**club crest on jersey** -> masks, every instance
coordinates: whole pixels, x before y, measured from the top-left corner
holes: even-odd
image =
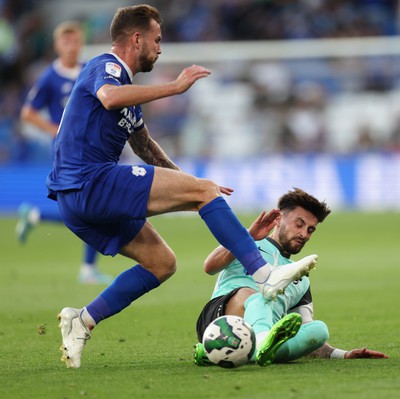
[[[117,78],[119,78],[121,75],[121,69],[120,65],[117,64],[112,62],[107,62],[105,66],[105,71],[109,74]]]
[[[136,176],[143,176],[147,173],[145,168],[138,166],[132,166],[132,174]]]

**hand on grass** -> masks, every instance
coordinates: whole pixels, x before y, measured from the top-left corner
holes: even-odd
[[[388,358],[388,356],[383,353],[376,351],[367,349],[365,347],[361,349],[354,349],[346,352],[344,356],[345,359],[350,359],[369,358],[375,359],[382,358]]]

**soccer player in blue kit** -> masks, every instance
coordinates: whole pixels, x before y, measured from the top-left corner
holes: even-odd
[[[215,319],[223,315],[234,315],[242,317],[251,325],[256,335],[256,351],[252,360],[263,366],[276,362],[288,362],[308,355],[324,358],[387,358],[385,354],[365,348],[347,351],[332,347],[326,342],[329,335],[327,325],[323,321],[313,319],[313,305],[309,278],[305,276],[287,286],[284,294],[279,296],[276,301],[267,302],[258,291],[258,287],[244,269],[242,264],[227,249],[220,246],[209,255],[204,263],[205,271],[212,275],[220,272],[211,299],[204,307],[199,316],[196,327],[199,343],[195,346],[194,359],[198,366],[211,365],[201,343],[204,330]],[[253,222],[249,229],[250,234],[255,240],[266,261],[280,267],[291,262],[290,256],[299,253],[315,232],[318,224],[323,222],[331,212],[326,203],[318,200],[313,196],[300,189],[296,188],[279,197],[277,209],[268,213],[264,212]]]
[[[197,211],[221,245],[226,246],[242,263],[268,301],[277,297],[290,282],[308,273],[316,265],[317,255],[311,255],[297,262],[275,270],[265,262],[252,237],[240,223],[221,194],[231,195],[231,188],[221,187],[208,179],[200,179],[182,172],[151,137],[142,117],[140,104],[185,92],[199,79],[207,77],[210,73],[208,69],[195,65],[185,68],[174,81],[163,84],[139,86],[133,83],[135,73],[151,71],[161,52],[161,31],[162,19],[157,9],[148,5],[142,4],[118,9],[112,20],[110,30],[112,42],[111,52],[93,58],[84,68],[77,80],[64,113],[55,142],[54,166],[46,182],[50,198],[56,199],[65,223],[76,235],[105,255],[121,254],[135,261],[136,265],[122,273],[96,298],[83,308],[65,307],[59,314],[62,342],[62,359],[68,367],[80,368],[82,352],[93,328],[103,320],[118,313],[144,294],[156,288],[175,272],[176,264],[175,254],[148,221],[147,217],[178,211]],[[127,140],[132,149],[146,164],[142,165],[119,165],[118,161]]]
[[[52,137],[56,136],[63,112],[75,82],[84,65],[79,60],[80,53],[84,42],[82,25],[74,21],[64,21],[56,27],[53,34],[54,44],[54,49],[58,56],[56,60],[45,70],[30,91],[21,112],[21,119],[25,122],[31,124]],[[24,202],[19,208],[20,219],[15,229],[20,242],[24,243],[30,231],[40,222],[53,222],[62,223],[63,221],[57,206],[43,209]],[[99,271],[96,262],[98,253],[91,245],[85,244],[83,261],[77,279],[84,284],[107,284],[112,281],[112,277]],[[54,204],[50,200],[50,205]]]

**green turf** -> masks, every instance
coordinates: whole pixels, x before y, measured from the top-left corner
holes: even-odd
[[[76,280],[83,245],[65,227],[50,224],[38,226],[24,247],[17,243],[14,234],[15,219],[0,219],[1,253],[0,282],[0,398],[72,399],[77,398],[109,399],[132,398],[283,398],[287,399],[308,398],[328,399],[349,398],[398,398],[400,389],[399,291],[400,269],[398,244],[400,217],[399,213],[334,213],[322,224],[302,255],[319,253],[318,267],[311,275],[316,318],[324,320],[330,326],[330,344],[345,349],[367,347],[385,352],[391,357],[386,360],[320,360],[302,359],[290,364],[274,365],[264,368],[252,365],[230,370],[216,367],[202,368],[192,365],[192,345],[196,341],[195,322],[199,311],[210,295],[214,278],[202,273],[202,261],[217,244],[197,217],[160,217],[151,220],[178,255],[178,271],[166,284],[142,298],[129,308],[98,326],[85,350],[81,368],[77,370],[67,369],[60,360],[60,338],[55,315],[64,306],[79,307],[86,304],[103,289],[97,286],[80,286]],[[116,274],[131,266],[131,262],[123,257],[107,258],[100,259],[100,267],[107,273]],[[252,219],[242,216],[242,221],[246,224]]]

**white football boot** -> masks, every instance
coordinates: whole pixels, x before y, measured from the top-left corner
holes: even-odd
[[[260,269],[252,276],[258,286],[260,291],[265,299],[269,301],[272,300],[276,301],[278,295],[283,294],[287,286],[294,281],[308,274],[311,269],[315,268],[318,256],[316,255],[310,255],[296,262],[275,267],[268,265],[265,266]],[[269,268],[269,274],[266,269]]]
[[[81,356],[87,340],[91,337],[89,330],[81,319],[81,315],[82,309],[76,309],[67,307],[67,308],[62,309],[58,316],[60,322],[59,326],[61,330],[62,340],[62,345],[60,348],[63,354],[61,358],[68,368],[79,368],[81,364]]]

